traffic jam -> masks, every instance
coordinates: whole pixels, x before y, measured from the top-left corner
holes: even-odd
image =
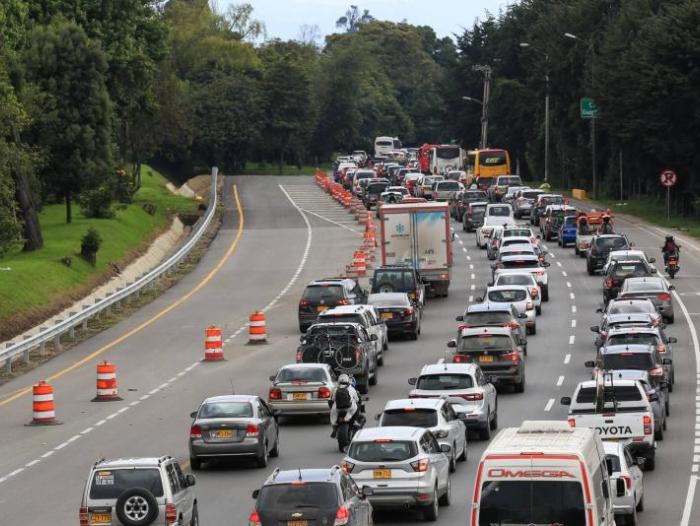
[[[404,148],[396,137],[378,137],[373,157],[360,150],[336,159],[332,172],[316,174],[316,182],[332,195],[350,197],[366,214],[366,226],[378,253],[371,272],[349,267],[345,275],[320,276],[306,285],[297,305],[299,343],[287,362],[268,378],[267,396],[232,394],[207,397],[190,416],[189,465],[192,471],[209,470],[220,460],[233,458],[266,470],[271,457],[285,457],[284,428],[288,418],[327,421],[326,436],[308,435],[318,444],[337,444],[337,464],[322,469],[315,465],[273,470],[254,491],[247,526],[371,525],[384,512],[410,510],[425,521],[438,521],[441,508],[467,502],[470,526],[537,524],[572,526],[635,525],[644,508],[644,473],[655,470],[657,444],[665,438],[675,380],[673,357],[674,288],[663,276],[678,273],[678,246],[667,238],[663,269],[618,228],[610,211],[585,209],[546,187],[530,188],[511,172],[508,151],[496,149],[468,151],[452,144]],[[593,351],[585,365],[591,374],[557,402],[568,410],[568,420],[524,420],[519,426],[499,429],[499,408],[527,392],[528,358],[539,353],[537,335],[546,325],[554,256],[547,246],[556,242],[588,274],[601,282],[600,308],[588,315],[599,322],[591,327]],[[113,506],[122,525],[153,524],[161,508],[167,523],[199,524],[193,475],[186,475],[171,457],[141,463],[98,461],[88,478],[81,508],[81,525],[110,524]],[[381,400],[379,414],[368,415],[365,407],[382,376],[393,374],[385,357],[407,342],[421,339],[426,311],[451,293],[457,234],[474,245],[472,263],[490,277],[465,298],[440,358],[426,364],[407,379],[405,397]],[[452,494],[452,479],[468,459],[472,441],[488,444],[480,456],[474,455],[476,479],[470,494]]]

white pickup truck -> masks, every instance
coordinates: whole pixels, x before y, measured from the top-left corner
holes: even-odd
[[[626,445],[634,457],[643,459],[643,469],[650,471],[655,468],[655,459],[656,441],[654,437],[654,419],[652,409],[648,401],[643,387],[635,380],[612,380],[611,375],[601,375],[598,379],[579,383],[572,398],[562,397],[561,404],[570,406],[568,420],[572,427],[588,427],[596,430],[602,440],[621,441]]]

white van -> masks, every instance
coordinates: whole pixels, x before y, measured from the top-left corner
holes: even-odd
[[[387,158],[392,157],[392,152],[402,149],[401,141],[398,138],[394,137],[381,136],[376,138],[374,144],[374,158]]]
[[[563,524],[567,526],[614,526],[613,496],[625,491],[623,479],[611,489],[602,442],[591,429],[570,427],[566,421],[526,421],[518,428],[506,428],[499,433],[482,456],[477,472],[471,509],[471,526],[488,526],[496,524]]]

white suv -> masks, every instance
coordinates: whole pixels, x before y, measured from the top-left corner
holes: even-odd
[[[80,525],[107,524],[114,526],[147,526],[153,524],[199,526],[197,499],[192,488],[195,484],[195,478],[192,474],[184,475],[178,462],[170,456],[105,460],[97,461],[91,468],[83,494],[79,514]]]
[[[318,319],[319,322],[349,322],[361,324],[367,331],[370,336],[374,335],[378,336],[375,342],[376,348],[376,352],[378,365],[383,365],[383,351],[388,350],[388,329],[386,324],[380,318],[374,306],[368,305],[348,305],[333,308],[319,314]]]

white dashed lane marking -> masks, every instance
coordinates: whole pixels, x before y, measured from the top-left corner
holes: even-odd
[[[547,403],[544,409],[545,412],[549,412],[552,408],[555,402],[556,401],[552,398],[550,398]]]
[[[564,359],[564,364],[569,364],[571,359],[571,354],[566,354],[566,355]]]
[[[565,376],[559,376],[558,381],[557,379],[556,385],[557,387],[561,387],[562,386],[565,379]]]

